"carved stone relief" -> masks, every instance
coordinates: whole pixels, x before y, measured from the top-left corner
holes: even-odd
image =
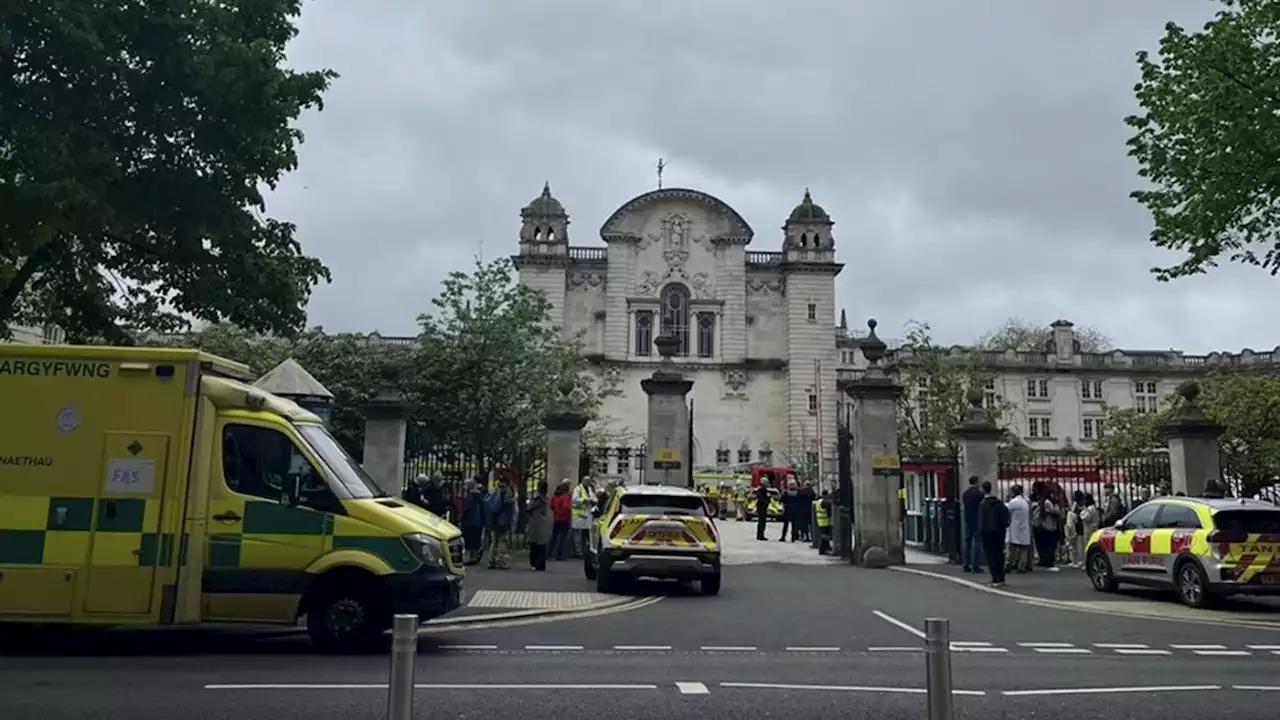
[[[781,277],[758,276],[749,276],[746,281],[746,289],[749,295],[769,295],[782,293],[784,289],[784,281]]]
[[[651,271],[646,271],[641,277],[637,287],[637,292],[639,296],[644,297],[656,296],[663,278],[657,272]]]
[[[723,393],[723,399],[747,399],[746,389],[748,382],[747,371],[738,368],[722,369],[722,379],[724,384]]]
[[[690,284],[695,298],[700,299],[709,299],[714,296],[714,292],[709,274],[705,272],[700,272],[693,275]]]
[[[694,222],[682,213],[676,212],[667,215],[660,222],[660,229],[656,234],[650,233],[641,241],[639,247],[643,250],[654,244],[661,244],[664,261],[670,266],[683,266],[689,260],[691,244],[705,242],[705,236],[693,234]]]
[[[622,396],[624,393],[622,386],[623,376],[622,370],[615,366],[611,366],[604,369],[601,377],[600,390],[600,396]]]
[[[569,286],[578,288],[587,287],[604,287],[606,284],[606,276],[603,272],[589,271],[574,271],[569,277]]]

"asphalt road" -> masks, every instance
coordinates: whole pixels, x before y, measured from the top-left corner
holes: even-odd
[[[882,657],[859,653],[835,657],[754,654],[728,655],[713,659],[698,655],[549,653],[445,656],[425,654],[418,658],[417,717],[598,718],[603,713],[626,717],[718,717],[763,718],[796,713],[838,713],[842,717],[924,718],[924,662],[918,657]],[[387,658],[262,657],[252,658],[146,658],[128,664],[99,660],[7,667],[0,674],[0,716],[16,718],[157,720],[173,717],[292,720],[384,718]],[[1269,716],[1280,693],[1273,665],[1227,660],[1136,662],[1115,657],[1082,662],[1051,658],[958,657],[953,671],[957,717],[1006,718],[1107,718],[1136,713],[1167,713],[1172,717],[1233,714],[1240,718]]]
[[[632,591],[664,597],[644,609],[586,619],[421,635],[418,662],[417,717],[599,718],[602,713],[636,717],[760,718],[799,713],[839,713],[841,717],[923,718],[925,677],[920,628],[925,617],[948,617],[952,625],[956,717],[1108,719],[1124,714],[1273,716],[1280,693],[1280,631],[1120,617],[1050,608],[985,593],[934,578],[836,565],[793,564],[783,561],[728,567],[721,595],[707,598],[686,587],[647,582]],[[316,720],[385,717],[387,655],[327,656],[315,654],[299,632],[198,629],[61,635],[38,647],[7,648],[0,653],[0,718],[162,720],[171,717]],[[567,566],[560,589],[588,590]]]

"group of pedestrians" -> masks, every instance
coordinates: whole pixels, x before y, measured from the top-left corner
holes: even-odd
[[[964,541],[962,549],[963,572],[983,573],[985,564],[993,586],[1004,586],[1007,572],[1022,574],[1031,572],[1037,567],[1044,571],[1057,572],[1061,563],[1077,569],[1084,566],[1084,544],[1099,527],[1112,524],[1127,514],[1128,509],[1110,484],[1105,485],[1101,508],[1091,494],[1076,490],[1068,505],[1055,484],[1033,482],[1030,497],[1025,496],[1023,485],[1017,484],[1010,487],[1008,500],[1003,500],[995,495],[992,484],[973,475],[961,499],[963,511]]]
[[[467,484],[457,512],[450,514],[441,479],[420,475],[403,491],[404,500],[454,522],[462,531],[466,565],[478,564],[488,554],[488,568],[508,569],[510,565],[510,543],[512,534],[523,526],[529,547],[529,560],[531,569],[545,571],[548,559],[564,560],[569,553],[578,558],[586,546],[590,509],[596,498],[595,484],[588,478],[572,489],[566,479],[549,494],[546,481],[539,482],[521,512],[518,507],[518,495],[510,477],[498,474],[491,489],[483,476],[477,476]]]
[[[812,542],[812,523],[812,514],[817,494],[811,483],[807,483],[802,487],[792,479],[780,494],[780,498],[783,508],[779,542],[792,541]],[[757,526],[757,540],[765,542],[769,507],[772,501],[770,486],[764,481],[754,491],[753,497]]]

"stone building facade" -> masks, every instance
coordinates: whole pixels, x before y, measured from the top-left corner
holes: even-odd
[[[1089,453],[1106,431],[1104,419],[1108,407],[1131,408],[1141,413],[1158,413],[1183,381],[1218,369],[1280,369],[1280,346],[1268,351],[1215,352],[1204,355],[1187,354],[1177,350],[1115,350],[1102,353],[1082,352],[1071,321],[1060,319],[1051,325],[1051,336],[1045,347],[1027,351],[981,352],[977,362],[992,375],[985,388],[989,404],[1003,399],[1011,407],[1002,420],[1031,450],[1049,454],[1069,449]],[[838,377],[846,381],[857,377],[866,366],[859,349],[862,338],[842,324],[838,331]],[[890,367],[912,361],[908,349],[890,349],[885,361]],[[968,350],[957,345],[950,350],[957,359],[970,363]],[[908,393],[919,392],[919,388],[907,388]]]
[[[611,438],[609,447],[591,448],[597,473],[632,478],[638,471],[646,427],[646,398],[639,383],[659,366],[653,339],[668,331],[681,343],[675,362],[679,371],[694,380],[694,468],[726,467],[754,462],[814,466],[834,455],[837,346],[835,281],[843,266],[836,262],[832,220],[807,192],[783,224],[780,251],[749,250],[755,232],[738,212],[723,201],[698,189],[659,189],[630,199],[604,220],[598,235],[604,246],[573,246],[568,212],[546,187],[521,213],[520,252],[514,257],[521,283],[545,292],[552,305],[552,320],[569,337],[579,338],[597,370],[603,402],[600,434]]]

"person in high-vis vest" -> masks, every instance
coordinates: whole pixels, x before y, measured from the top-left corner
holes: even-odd
[[[831,507],[831,491],[825,490],[821,497],[813,501],[816,529],[819,535],[818,540],[819,553],[824,555],[830,553],[832,538]]]
[[[589,532],[591,520],[591,508],[595,498],[594,486],[589,477],[584,477],[579,484],[574,487],[572,495],[572,515],[571,522],[574,557],[579,558],[585,554],[589,537]]]

